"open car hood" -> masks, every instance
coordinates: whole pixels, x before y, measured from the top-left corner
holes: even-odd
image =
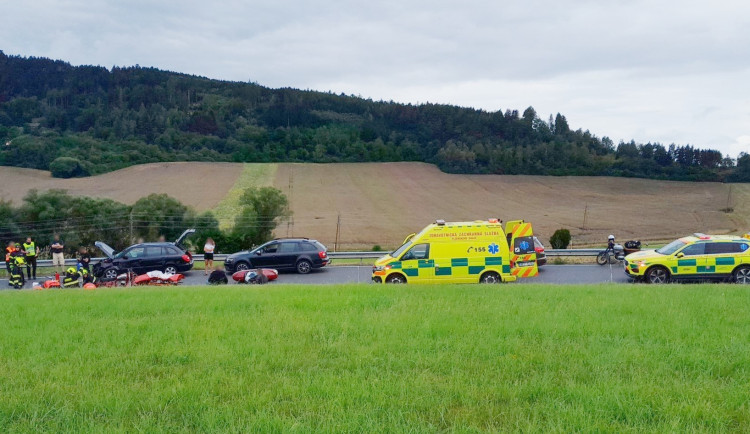
[[[116,253],[114,249],[110,246],[100,241],[96,241],[95,246],[99,248],[108,258],[112,259]]]
[[[196,232],[196,229],[192,228],[186,230],[174,241],[175,245],[181,246],[182,242],[190,235]]]

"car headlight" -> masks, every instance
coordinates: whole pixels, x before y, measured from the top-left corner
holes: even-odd
[[[377,266],[373,266],[373,272],[380,271],[381,271],[385,270],[385,266],[381,265]]]
[[[234,262],[234,258],[230,257],[228,257],[225,259],[225,263],[230,263]]]

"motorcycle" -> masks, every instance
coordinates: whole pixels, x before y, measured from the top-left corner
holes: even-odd
[[[603,251],[599,252],[596,258],[596,262],[600,265],[604,265],[608,263],[622,262],[625,258],[628,255],[635,252],[640,251],[641,241],[631,240],[626,242],[624,246],[616,243],[612,248],[609,247]]]

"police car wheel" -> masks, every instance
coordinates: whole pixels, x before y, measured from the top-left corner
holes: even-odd
[[[118,274],[116,269],[112,268],[110,268],[104,272],[104,278],[109,279],[111,280],[116,279]]]
[[[480,283],[485,284],[492,284],[501,283],[501,279],[499,275],[495,272],[488,272],[484,274],[483,274],[480,279]]]
[[[646,282],[653,284],[660,284],[667,283],[669,278],[669,273],[665,268],[661,267],[653,267],[647,271],[646,276]]]
[[[750,267],[745,266],[741,266],[734,271],[735,282],[741,284],[750,284]]]
[[[392,274],[386,279],[386,283],[395,284],[402,284],[406,283],[406,280],[404,276],[396,273],[397,274]]]

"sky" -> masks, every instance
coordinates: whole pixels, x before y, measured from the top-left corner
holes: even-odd
[[[492,111],[533,107],[542,119],[561,112],[572,126],[615,140],[685,144],[719,150],[733,157],[750,149],[750,2],[731,0],[715,2],[685,0],[477,1],[411,0],[366,2],[335,0],[218,1],[114,0],[0,0],[0,49],[9,55],[38,56],[63,60],[75,65],[127,66],[140,65],[233,81],[253,82],[270,87],[291,87],[357,95],[370,99],[414,103],[446,103]]]

